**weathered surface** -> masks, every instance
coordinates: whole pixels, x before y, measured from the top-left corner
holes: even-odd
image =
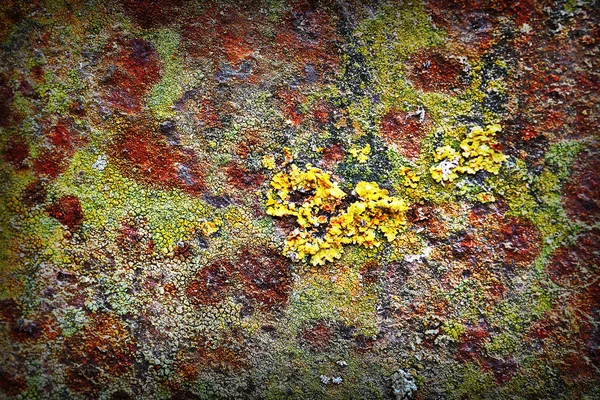
[[[597,1],[418,1],[190,1],[93,0],[29,1],[7,0],[0,9],[0,398],[209,399],[600,398],[600,256],[599,13]]]

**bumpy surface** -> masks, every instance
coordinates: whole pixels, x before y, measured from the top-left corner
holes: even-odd
[[[552,0],[261,1],[3,0],[0,13],[0,399],[442,399],[600,398],[600,261],[599,8],[595,1]]]

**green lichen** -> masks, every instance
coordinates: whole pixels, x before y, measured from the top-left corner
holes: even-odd
[[[175,101],[180,98],[183,92],[181,81],[183,73],[182,62],[178,53],[180,39],[179,34],[172,30],[165,29],[161,29],[148,36],[148,39],[152,41],[155,45],[158,53],[163,63],[163,74],[160,82],[153,87],[151,93],[148,103],[157,119],[162,120],[172,117],[174,114],[172,107]]]

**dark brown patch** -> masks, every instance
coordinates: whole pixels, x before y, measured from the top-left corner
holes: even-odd
[[[227,174],[228,178],[228,182],[238,189],[245,190],[251,190],[255,189],[260,186],[264,182],[265,178],[263,174],[258,172],[252,172],[238,163],[232,162],[226,169]]]
[[[576,157],[572,170],[572,173],[564,187],[562,193],[562,200],[566,213],[571,219],[592,224],[600,220],[600,154],[597,152],[586,151]]]
[[[323,350],[329,347],[331,341],[333,337],[333,333],[330,327],[321,322],[316,322],[311,325],[306,327],[299,332],[299,338],[309,347],[316,350]]]
[[[577,242],[573,245],[562,247],[556,251],[548,263],[547,267],[550,278],[557,284],[575,289],[583,286],[589,283],[596,275],[600,268],[600,252],[599,248],[600,240],[600,231],[596,229],[585,233],[578,237]]]
[[[33,207],[37,205],[42,204],[46,201],[47,193],[45,185],[41,180],[36,180],[28,184],[23,193],[22,198],[23,204],[28,207]]]
[[[26,161],[29,156],[29,147],[27,143],[23,138],[19,137],[11,137],[4,147],[2,151],[2,156],[4,161],[11,164],[15,169],[20,170],[24,170],[28,168]]]
[[[141,39],[132,39],[125,41],[119,38],[115,41],[120,49],[116,56],[107,51],[106,58],[115,57],[117,61],[109,66],[103,83],[107,86],[105,98],[112,106],[124,112],[131,113],[139,111],[142,106],[143,97],[151,87],[160,80],[160,68],[157,53],[148,41]]]

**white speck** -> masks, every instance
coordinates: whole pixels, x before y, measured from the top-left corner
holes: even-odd
[[[335,377],[332,379],[332,383],[338,385],[342,383],[343,379],[340,377]]]
[[[323,383],[325,385],[329,384],[330,380],[330,378],[328,376],[324,375],[320,375],[319,378],[322,384]]]
[[[92,164],[92,168],[97,169],[95,170],[103,171],[106,167],[108,163],[108,159],[106,155],[104,154],[100,154],[102,155],[99,155],[96,161]]]

